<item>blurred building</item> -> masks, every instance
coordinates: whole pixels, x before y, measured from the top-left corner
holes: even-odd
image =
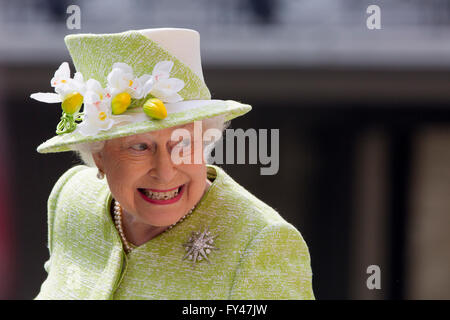
[[[258,165],[224,165],[225,170],[239,182],[278,211],[301,231],[310,248],[314,275],[314,289],[318,299],[450,298],[450,224],[448,195],[450,191],[450,2],[446,0],[398,0],[394,1],[338,0],[185,0],[148,1],[94,0],[74,1],[28,0],[14,1],[0,0],[0,105],[2,109],[3,141],[7,148],[4,164],[10,207],[2,212],[12,231],[8,238],[14,243],[14,256],[7,254],[15,263],[14,289],[9,289],[7,297],[29,299],[36,295],[45,276],[43,265],[48,256],[46,248],[46,200],[54,183],[60,175],[77,161],[72,154],[40,155],[34,151],[38,144],[53,135],[59,116],[53,106],[44,106],[29,99],[29,93],[49,90],[49,79],[62,61],[71,61],[62,38],[69,33],[106,33],[157,27],[184,27],[200,31],[204,76],[214,98],[232,98],[250,103],[254,108],[247,116],[233,121],[232,128],[280,128],[280,170],[276,176],[260,176]],[[380,265],[382,284],[381,290],[369,290],[366,285],[368,265]],[[77,4],[81,10],[81,30],[69,30],[66,25],[67,6]],[[368,30],[366,23],[368,6],[374,4],[381,8],[381,30]]]

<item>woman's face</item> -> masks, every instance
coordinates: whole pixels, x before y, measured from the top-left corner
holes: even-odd
[[[200,201],[206,186],[206,165],[203,158],[203,146],[201,137],[194,137],[194,122],[186,125],[106,141],[105,145],[102,151],[93,155],[98,168],[105,173],[113,197],[120,203],[124,211],[132,216],[138,222],[153,226],[167,226],[176,222]],[[172,132],[176,129],[181,127],[189,132],[190,138],[171,139]],[[172,152],[184,155],[183,159],[188,163],[175,164],[171,157]],[[201,155],[200,161],[194,162],[194,156],[196,152]],[[181,147],[185,153],[180,152]]]

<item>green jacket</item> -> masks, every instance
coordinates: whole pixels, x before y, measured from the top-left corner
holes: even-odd
[[[208,178],[214,182],[191,215],[171,229],[155,237],[126,255],[123,250],[120,238],[110,214],[111,195],[106,181],[97,179],[95,169],[84,166],[77,166],[70,169],[58,180],[51,193],[48,203],[48,243],[50,259],[43,265],[48,274],[36,299],[314,299],[310,258],[307,246],[298,230],[291,224],[287,222],[273,209],[261,201],[237,183],[219,167],[208,164]],[[207,226],[212,234],[218,234],[213,243],[220,250],[214,250],[207,256],[211,263],[204,260],[197,262],[194,267],[192,261],[185,259],[185,248],[181,245],[188,240],[192,232],[204,230]]]

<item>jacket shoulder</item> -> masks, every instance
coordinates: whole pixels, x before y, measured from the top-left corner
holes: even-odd
[[[61,199],[65,192],[73,190],[74,177],[75,177],[81,173],[89,171],[90,167],[83,165],[78,165],[69,169],[63,174],[59,178],[53,187],[49,197],[47,205],[48,225],[48,245],[50,252],[52,252],[53,244],[52,242],[53,238],[53,227],[55,220],[57,208],[61,205]]]
[[[45,266],[48,276],[41,287],[41,291],[37,298],[41,299],[52,298],[101,297],[108,297],[121,267],[122,255],[122,247],[111,218],[108,214],[111,197],[106,181],[97,179],[96,175],[97,169],[82,165],[71,168],[58,179],[50,195],[48,203],[48,233],[50,257]],[[112,276],[108,273],[104,273],[104,269],[110,270]]]
[[[309,249],[300,232],[296,227],[287,221],[273,208],[258,198],[234,180],[219,167],[215,167],[219,179],[216,192],[218,210],[223,210],[221,224],[227,225],[228,231],[233,233],[235,238],[241,240],[242,248],[236,269],[230,293],[230,299],[314,299],[312,288],[312,276]]]
[[[312,274],[310,256],[308,248],[299,231],[289,224],[283,223],[276,223],[264,227],[252,240],[247,246],[235,273],[234,280],[231,289],[229,299],[282,299],[309,300],[314,299],[314,295],[312,285]]]

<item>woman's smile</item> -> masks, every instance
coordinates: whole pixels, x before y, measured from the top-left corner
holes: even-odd
[[[180,200],[185,190],[185,184],[181,185],[181,186],[166,190],[152,189],[139,188],[138,190],[142,198],[146,201],[150,203],[155,204],[165,205],[174,203]]]

